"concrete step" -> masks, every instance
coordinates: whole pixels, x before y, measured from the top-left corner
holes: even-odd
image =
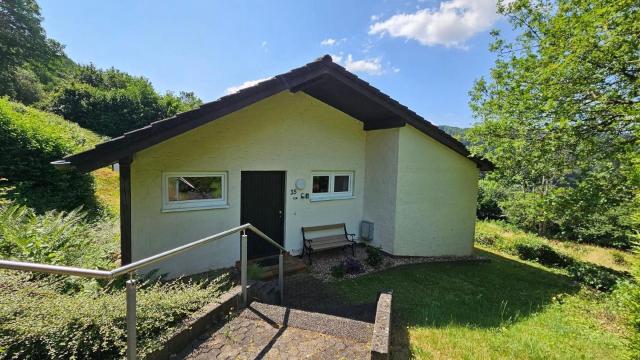
[[[319,313],[306,311],[253,301],[239,316],[255,320],[261,320],[281,326],[288,326],[300,329],[312,331],[328,335],[350,339],[362,343],[367,343],[371,340],[374,324],[356,320]]]
[[[373,330],[373,324],[276,306],[253,302],[239,314],[219,329],[204,336],[176,357],[180,359],[200,360],[245,358],[250,359],[343,359],[363,360],[371,358],[371,338]]]
[[[261,271],[257,274],[253,274],[256,278],[253,280],[268,280],[277,278],[279,273],[278,255],[274,256],[270,256],[262,258],[254,259],[248,261],[248,266],[259,266]],[[284,261],[285,275],[291,275],[308,271],[307,270],[307,265],[302,259],[289,255],[284,255]],[[240,261],[236,261],[236,267],[239,271],[240,268]]]

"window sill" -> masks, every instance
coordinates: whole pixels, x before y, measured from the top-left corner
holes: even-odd
[[[200,210],[223,209],[227,209],[231,206],[228,204],[224,204],[222,205],[211,205],[187,207],[164,208],[161,209],[161,212],[165,213],[174,212],[195,211]]]
[[[330,197],[315,197],[317,198],[311,197],[309,198],[310,202],[333,201],[331,200],[344,200],[355,199],[355,196],[332,196]]]

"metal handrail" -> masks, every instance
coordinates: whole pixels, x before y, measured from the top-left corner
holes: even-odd
[[[125,265],[110,271],[93,269],[35,263],[4,260],[0,260],[0,268],[25,271],[38,272],[85,277],[91,278],[112,279],[133,272],[149,265],[166,259],[191,249],[245,230],[250,230],[277,248],[282,252],[286,252],[286,249],[251,224],[249,223],[209,236],[175,248]]]
[[[280,298],[282,302],[284,291],[284,256],[286,249],[261,231],[249,223],[247,223],[175,248],[137,261],[120,267],[110,271],[102,270],[24,262],[4,260],[0,260],[0,269],[6,269],[85,277],[89,278],[112,279],[129,273],[130,278],[126,283],[126,293],[127,311],[126,315],[127,329],[127,358],[131,360],[136,359],[137,347],[136,320],[136,281],[134,277],[134,271],[192,249],[242,231],[241,240],[240,258],[241,264],[241,283],[243,304],[247,304],[247,239],[246,230],[250,230],[263,239],[280,250],[279,259],[279,276]]]

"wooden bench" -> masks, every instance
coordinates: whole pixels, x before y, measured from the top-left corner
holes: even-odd
[[[309,258],[310,265],[312,262],[311,256],[313,252],[338,248],[345,248],[350,246],[352,250],[352,255],[355,256],[355,252],[354,247],[356,243],[354,240],[355,234],[349,233],[347,232],[345,223],[326,225],[307,227],[302,227],[303,245],[303,251],[301,257],[303,258],[306,253]],[[309,233],[330,230],[340,230],[339,234],[309,238]]]

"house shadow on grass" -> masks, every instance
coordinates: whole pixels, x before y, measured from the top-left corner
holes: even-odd
[[[417,264],[404,266],[336,284],[343,293],[350,294],[356,299],[369,297],[381,289],[393,289],[393,324],[392,347],[395,359],[409,356],[408,328],[413,327],[437,328],[452,325],[486,328],[495,328],[516,322],[540,311],[551,302],[554,296],[564,293],[570,294],[575,293],[580,289],[568,277],[481,250],[475,252],[490,259],[489,263],[471,262],[458,262]]]

